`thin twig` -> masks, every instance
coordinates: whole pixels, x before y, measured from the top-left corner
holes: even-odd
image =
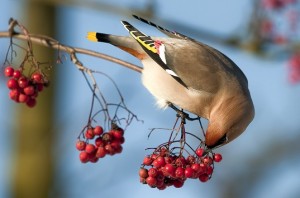
[[[8,31],[0,32],[0,38],[6,38],[4,37],[10,38],[11,35],[13,38],[28,41],[28,39],[32,42],[40,45],[58,50],[67,52],[71,57],[72,61],[78,66],[76,63],[78,60],[75,54],[83,54],[107,60],[126,67],[132,70],[140,73],[142,72],[142,68],[138,66],[133,64],[114,57],[101,53],[94,51],[81,48],[73,47],[61,44],[56,40],[50,37],[42,35],[29,34],[29,37],[22,33],[14,33],[12,34]]]

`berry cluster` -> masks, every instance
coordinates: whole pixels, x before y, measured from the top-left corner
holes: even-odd
[[[99,159],[104,157],[107,155],[114,155],[118,153],[121,153],[123,148],[122,148],[121,144],[123,144],[125,140],[124,135],[124,130],[116,125],[117,124],[112,124],[112,128],[108,132],[104,132],[103,128],[99,125],[94,127],[88,126],[84,134],[84,136],[86,140],[81,140],[79,139],[76,143],[76,148],[80,151],[79,158],[82,163],[92,162],[93,163],[97,162]],[[89,140],[92,140],[95,139],[94,143],[90,143]]]
[[[9,95],[10,99],[18,103],[24,103],[29,107],[34,107],[36,104],[36,99],[38,95],[38,93],[42,91],[44,87],[44,86],[48,85],[48,81],[46,80],[44,75],[41,72],[37,71],[33,72],[30,76],[30,77],[25,76],[21,69],[16,70],[12,67],[11,66],[7,66],[4,71],[4,75],[9,78],[7,82],[7,86],[10,90]]]
[[[288,65],[289,67],[289,81],[294,84],[300,81],[300,53],[296,53],[294,54],[290,57]]]
[[[264,13],[261,20],[261,25],[260,30],[262,38],[269,42],[280,45],[289,43],[290,42],[295,42],[295,40],[299,41],[299,24],[300,26],[299,19],[300,13],[297,7],[300,1],[294,0],[262,0],[261,7]]]
[[[279,9],[284,8],[284,7],[289,5],[290,4],[296,3],[296,0],[262,0],[262,4],[265,8],[270,9]]]
[[[211,152],[207,153],[204,149],[199,147],[196,151],[194,155],[189,155],[185,157],[181,154],[177,155],[170,152],[173,149],[169,149],[163,146],[156,149],[152,154],[145,157],[143,161],[142,166],[139,171],[140,183],[147,184],[151,187],[156,188],[163,191],[166,187],[173,186],[177,188],[181,188],[186,180],[187,179],[199,179],[199,181],[204,182],[208,181],[210,179],[214,169],[214,162],[219,162],[223,159],[221,154],[215,154]]]

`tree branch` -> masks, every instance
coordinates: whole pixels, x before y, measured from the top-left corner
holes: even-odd
[[[30,34],[27,35],[23,33],[12,33],[8,31],[6,32],[0,32],[0,38],[4,38],[6,37],[8,38],[12,37],[18,39],[27,41],[28,39],[32,42],[40,45],[43,46],[67,52],[70,56],[72,61],[80,70],[84,70],[79,60],[77,59],[76,54],[83,54],[107,60],[126,67],[130,69],[140,73],[142,72],[142,68],[136,65],[108,55],[94,51],[81,48],[78,48],[65,45],[62,44],[58,41],[50,37],[42,35],[38,35]]]

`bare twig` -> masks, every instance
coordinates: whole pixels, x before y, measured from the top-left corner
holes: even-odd
[[[72,61],[78,68],[78,69],[82,70],[83,68],[81,64],[77,64],[81,62],[77,59],[76,54],[83,54],[107,60],[126,67],[130,69],[140,73],[142,72],[142,68],[136,65],[108,55],[94,51],[81,48],[73,47],[62,44],[56,40],[50,37],[42,35],[29,34],[29,38],[23,33],[12,33],[9,31],[5,32],[4,30],[4,32],[0,32],[0,38],[7,37],[7,38],[11,38],[11,36],[14,38],[22,40],[28,41],[28,39],[32,42],[40,45],[58,50],[67,52],[70,56]]]

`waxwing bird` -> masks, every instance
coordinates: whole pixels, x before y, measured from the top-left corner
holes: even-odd
[[[141,60],[143,65],[142,78],[143,85],[150,91],[156,99],[158,106],[163,108],[169,105],[175,105],[200,117],[208,119],[208,126],[205,135],[205,141],[207,148],[212,149],[228,143],[243,133],[254,117],[254,108],[248,87],[248,82],[246,76],[234,62],[221,52],[207,45],[179,33],[170,31],[147,20],[134,16],[141,21],[155,27],[169,37],[163,38],[148,36],[138,30],[126,21],[121,22],[129,32],[130,36],[117,36],[108,34],[93,32],[89,32],[87,38],[93,41],[109,43],[131,54]]]

